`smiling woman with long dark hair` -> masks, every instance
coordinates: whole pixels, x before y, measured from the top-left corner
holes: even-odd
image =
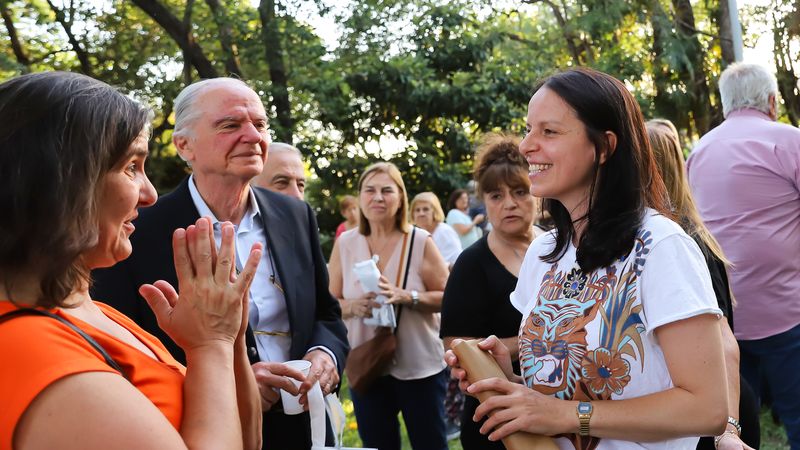
[[[601,449],[641,448],[694,450],[700,435],[720,434],[725,429],[727,404],[722,346],[718,323],[722,313],[717,307],[704,259],[695,242],[672,220],[664,185],[657,171],[638,104],[622,82],[606,74],[589,69],[572,69],[553,75],[538,86],[528,105],[526,135],[518,147],[528,164],[532,195],[548,199],[544,202],[557,228],[532,242],[519,271],[519,281],[509,300],[522,315],[518,345],[521,376],[513,374],[510,351],[496,336],[485,339],[479,346],[491,352],[511,381],[491,379],[464,386],[472,394],[488,390],[499,392],[476,408],[475,419],[487,418],[479,430],[495,441],[517,430],[557,437],[560,448]],[[445,356],[455,375],[463,380],[465,375],[452,351]]]

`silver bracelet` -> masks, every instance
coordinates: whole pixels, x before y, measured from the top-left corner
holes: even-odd
[[[727,421],[727,423],[735,427],[737,434],[737,436],[741,436],[742,430],[742,428],[738,420],[731,416],[728,416]]]

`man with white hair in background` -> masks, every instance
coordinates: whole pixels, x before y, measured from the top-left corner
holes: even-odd
[[[304,201],[304,192],[306,183],[305,170],[302,159],[302,154],[297,148],[289,144],[277,142],[269,143],[268,154],[262,173],[252,179],[251,184]]]
[[[175,127],[173,141],[179,154],[192,167],[192,173],[175,190],[159,199],[153,207],[142,209],[134,223],[136,230],[131,237],[133,253],[123,264],[94,272],[93,295],[122,311],[148,331],[160,338],[177,359],[184,360],[180,350],[159,327],[153,314],[138,294],[139,285],[165,279],[177,287],[171,241],[174,229],[192,224],[201,216],[210,217],[217,242],[221,239],[221,223],[227,220],[235,225],[237,266],[241,267],[252,245],[260,241],[265,248],[249,294],[248,325],[246,335],[248,356],[259,385],[263,413],[263,448],[279,450],[308,449],[311,444],[308,414],[284,415],[278,388],[293,389],[289,376],[304,380],[299,390],[306,393],[318,380],[325,395],[337,387],[349,349],[338,301],[329,294],[327,267],[320,248],[316,218],[308,204],[249,184],[251,179],[261,173],[268,150],[268,123],[264,107],[258,95],[242,81],[229,78],[216,78],[198,82],[186,87],[175,100]],[[311,367],[306,378],[281,363],[297,359],[311,361]]]
[[[774,410],[784,424],[792,450],[800,450],[800,129],[776,122],[778,89],[775,77],[760,65],[739,63],[730,66],[722,73],[719,83],[725,121],[707,134],[698,142],[687,162],[689,181],[701,216],[732,264],[729,272],[731,288],[737,302],[734,317],[734,332],[739,342],[741,374],[760,396],[763,379],[771,395]]]

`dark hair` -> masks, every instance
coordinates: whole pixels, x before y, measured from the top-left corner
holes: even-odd
[[[447,204],[447,210],[448,212],[453,209],[456,208],[456,202],[462,195],[467,194],[468,194],[466,190],[464,189],[457,189],[452,192],[452,193],[449,198]]]
[[[147,125],[150,111],[106,84],[83,75],[61,72],[47,72],[20,76],[0,84],[0,209],[5,217],[0,223],[0,278],[9,292],[18,276],[33,276],[38,279],[40,291],[35,304],[45,307],[65,306],[64,299],[82,283],[90,283],[89,269],[81,261],[80,255],[98,243],[96,204],[98,187],[102,177],[126,155],[131,144]]]
[[[530,182],[528,176],[529,166],[523,155],[519,151],[520,138],[514,135],[495,133],[489,133],[482,138],[478,146],[475,165],[473,171],[473,176],[477,184],[477,194],[481,196],[498,188],[501,184],[505,184],[513,188],[522,187],[530,189]]]
[[[577,246],[577,262],[585,273],[610,265],[616,259],[630,252],[644,215],[645,208],[650,207],[671,218],[666,191],[649,145],[642,115],[638,104],[622,82],[607,74],[589,68],[576,68],[556,74],[544,80],[536,89],[546,88],[554,92],[573,109],[584,125],[588,138],[595,146],[595,164],[586,217],[586,227]],[[548,254],[541,257],[544,261],[554,262],[562,257],[574,233],[573,220],[565,207],[558,200],[546,199],[544,205],[551,215],[557,228],[555,248]],[[605,135],[607,131],[614,132],[617,141],[615,149],[609,149]],[[608,155],[602,166],[599,161],[602,153]]]

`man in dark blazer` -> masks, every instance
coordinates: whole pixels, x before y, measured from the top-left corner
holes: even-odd
[[[133,252],[129,258],[111,268],[94,271],[93,298],[111,304],[161,340],[176,358],[185,362],[183,351],[158,327],[155,317],[137,291],[142,284],[163,280],[177,286],[171,242],[173,230],[193,224],[201,216],[211,216],[218,240],[220,222],[229,221],[236,225],[237,258],[246,258],[251,244],[260,241],[265,247],[250,293],[250,310],[247,337],[248,354],[259,386],[264,414],[264,448],[285,450],[310,448],[309,413],[291,416],[283,414],[276,387],[285,382],[282,361],[306,358],[312,365],[304,385],[306,389],[318,380],[325,395],[337,387],[349,349],[339,304],[329,293],[327,268],[320,248],[316,219],[310,207],[304,202],[249,185],[250,179],[261,171],[268,152],[267,118],[262,103],[255,92],[239,80],[222,78],[201,81],[185,88],[175,100],[176,121],[173,139],[180,156],[192,167],[193,173],[172,192],[160,198],[154,206],[142,209],[134,223],[136,230],[131,237]]]

